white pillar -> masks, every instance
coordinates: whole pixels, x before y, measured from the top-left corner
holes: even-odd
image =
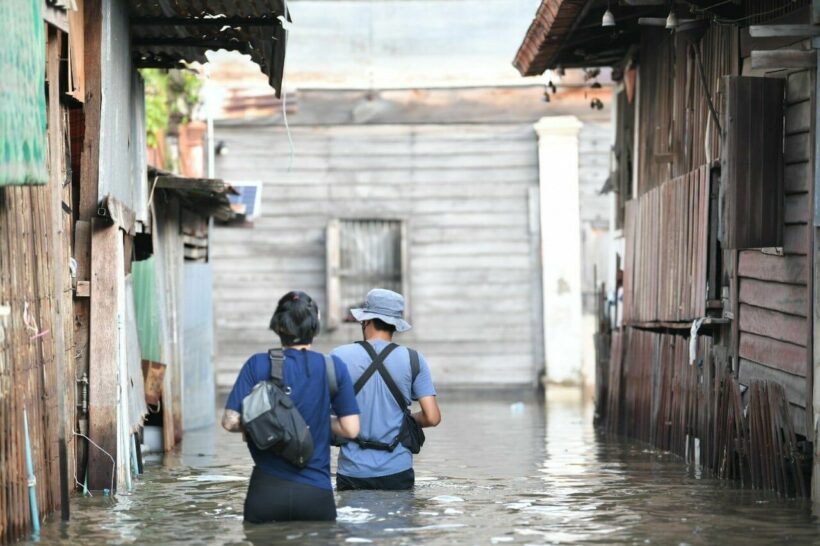
[[[578,138],[582,123],[574,116],[543,117],[534,127],[538,136],[541,230],[542,276],[545,331],[544,335],[547,378],[550,383],[580,384],[582,377],[582,319],[580,228],[578,154]]]

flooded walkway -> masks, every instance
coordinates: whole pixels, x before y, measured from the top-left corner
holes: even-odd
[[[251,461],[239,437],[215,429],[187,434],[181,451],[167,457],[164,465],[148,466],[132,495],[74,499],[70,524],[52,521],[44,525],[41,542],[48,544],[106,543],[117,544],[339,544],[592,544],[765,544],[777,542],[820,543],[820,525],[807,502],[779,499],[775,496],[702,477],[678,459],[631,442],[607,439],[592,428],[592,405],[572,396],[553,393],[545,404],[512,404],[503,401],[453,402],[442,399],[443,424],[428,433],[428,442],[416,464],[417,486],[413,492],[346,492],[337,494],[338,523],[244,526],[241,512]]]

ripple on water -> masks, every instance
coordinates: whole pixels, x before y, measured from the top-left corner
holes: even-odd
[[[430,501],[440,503],[458,503],[465,502],[463,498],[457,496],[447,495],[439,495],[429,499]]]
[[[369,510],[365,508],[346,506],[337,508],[337,521],[343,523],[362,524],[374,519],[375,517]]]

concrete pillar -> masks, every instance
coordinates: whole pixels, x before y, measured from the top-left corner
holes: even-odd
[[[578,148],[579,133],[582,123],[574,116],[543,117],[534,125],[538,138],[539,162],[542,276],[544,315],[544,336],[547,378],[550,383],[580,384],[582,380],[582,312]]]

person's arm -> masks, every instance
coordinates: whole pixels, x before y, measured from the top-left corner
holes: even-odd
[[[437,401],[435,388],[432,379],[432,375],[426,360],[422,354],[418,353],[419,358],[420,370],[412,386],[412,391],[413,399],[418,400],[422,410],[411,415],[421,427],[435,427],[441,422],[441,414]]]
[[[331,430],[334,435],[352,439],[357,437],[360,431],[360,421],[358,413],[341,417],[331,416]]]
[[[253,371],[253,365],[254,357],[250,357],[241,368],[233,387],[228,397],[221,422],[223,428],[230,432],[243,432],[241,424],[241,406],[243,398],[250,392],[256,383],[256,378]]]
[[[229,432],[242,432],[240,413],[234,410],[230,409],[225,409],[223,415],[221,423],[223,428]]]
[[[359,408],[355,396],[352,380],[346,365],[339,357],[333,355],[334,364],[336,373],[338,388],[335,398],[331,401],[332,407],[336,415],[331,415],[331,430],[334,435],[351,439],[355,438],[359,435],[360,427]]]
[[[412,416],[421,427],[436,427],[441,421],[441,415],[436,396],[426,396],[420,398],[418,401],[421,407],[421,411],[414,413]]]

